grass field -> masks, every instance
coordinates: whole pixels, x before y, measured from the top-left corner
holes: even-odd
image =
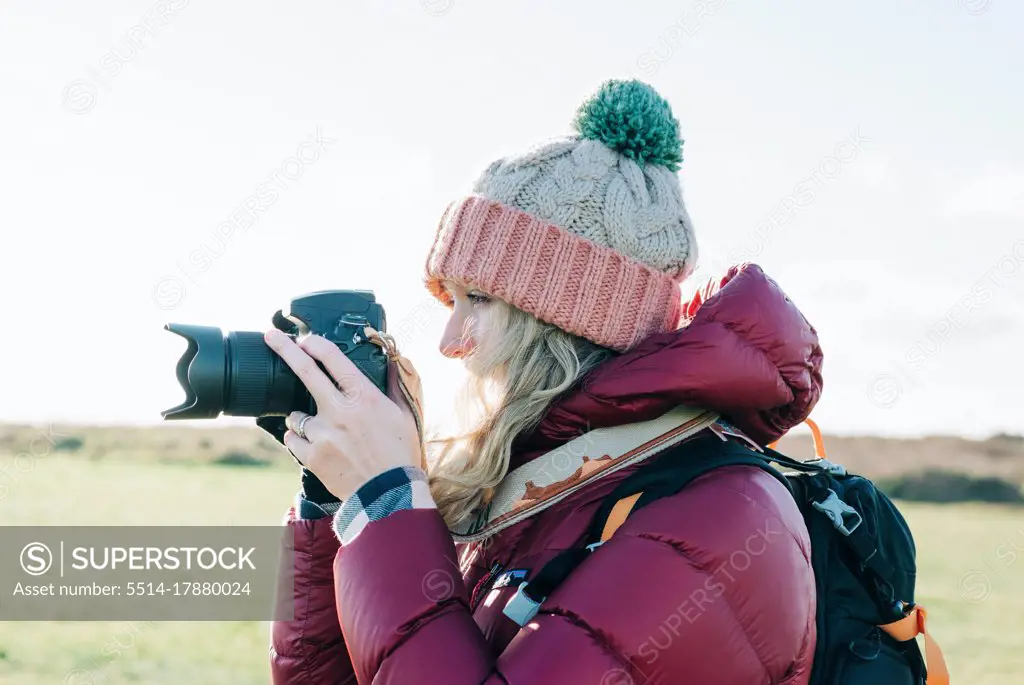
[[[55,454],[34,461],[31,471],[18,474],[18,482],[8,481],[0,503],[0,522],[4,525],[278,525],[296,487],[297,476],[285,456],[282,465],[263,468],[113,459],[91,460]],[[915,532],[919,558],[919,600],[930,609],[930,626],[944,648],[956,683],[979,685],[1019,684],[1024,668],[1024,509],[994,505],[930,505],[899,503]],[[268,623],[255,622],[128,623],[98,622],[62,623],[0,622],[0,683],[7,685],[102,685],[120,683],[212,685],[268,683]],[[11,460],[0,455],[0,470]]]

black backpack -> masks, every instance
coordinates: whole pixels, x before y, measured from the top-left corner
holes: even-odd
[[[941,651],[924,629],[924,609],[915,604],[916,547],[909,527],[897,508],[872,482],[822,458],[809,462],[796,461],[768,447],[761,452],[709,430],[656,456],[619,484],[596,513],[581,547],[561,552],[518,592],[526,597],[519,604],[535,612],[543,600],[594,550],[612,535],[631,512],[678,491],[712,469],[732,465],[748,465],[763,469],[779,480],[793,494],[809,531],[817,590],[817,640],[810,685],[918,685],[949,682]],[[924,632],[932,678],[928,678],[922,653],[914,636]],[[772,466],[772,462],[792,471],[784,474]]]

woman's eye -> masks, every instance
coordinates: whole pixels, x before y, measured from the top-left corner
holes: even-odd
[[[469,299],[472,304],[484,304],[490,301],[490,297],[484,294],[478,293],[467,293],[467,299]]]

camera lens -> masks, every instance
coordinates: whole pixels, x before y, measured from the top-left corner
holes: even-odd
[[[236,416],[256,417],[271,414],[286,414],[298,407],[305,407],[309,399],[308,393],[288,366],[265,344],[263,332],[229,332],[226,339],[225,369],[225,393],[224,414]]]
[[[217,418],[221,413],[234,416],[257,417],[275,414],[283,415],[293,410],[309,407],[312,401],[305,389],[291,370],[266,344],[262,333],[246,331],[229,332],[225,337],[220,328],[178,324],[166,324],[165,329],[186,339],[189,344],[176,366],[177,378],[187,397],[177,406],[161,412],[164,419]]]

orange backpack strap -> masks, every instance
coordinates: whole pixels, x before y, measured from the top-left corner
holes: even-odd
[[[926,685],[950,685],[950,675],[941,649],[931,634],[927,632],[926,625],[927,612],[923,606],[917,604],[904,618],[879,627],[899,642],[904,642],[914,638],[919,634],[924,635],[927,673]]]
[[[642,492],[638,492],[634,494],[617,501],[611,510],[602,531],[600,539],[602,543],[610,539],[617,529],[623,524],[642,494]]]
[[[826,453],[822,434],[816,422],[809,418],[806,418],[803,423],[806,423],[810,429],[812,434],[814,445],[815,457],[821,459],[826,459]],[[778,441],[769,444],[770,449],[775,449]]]

